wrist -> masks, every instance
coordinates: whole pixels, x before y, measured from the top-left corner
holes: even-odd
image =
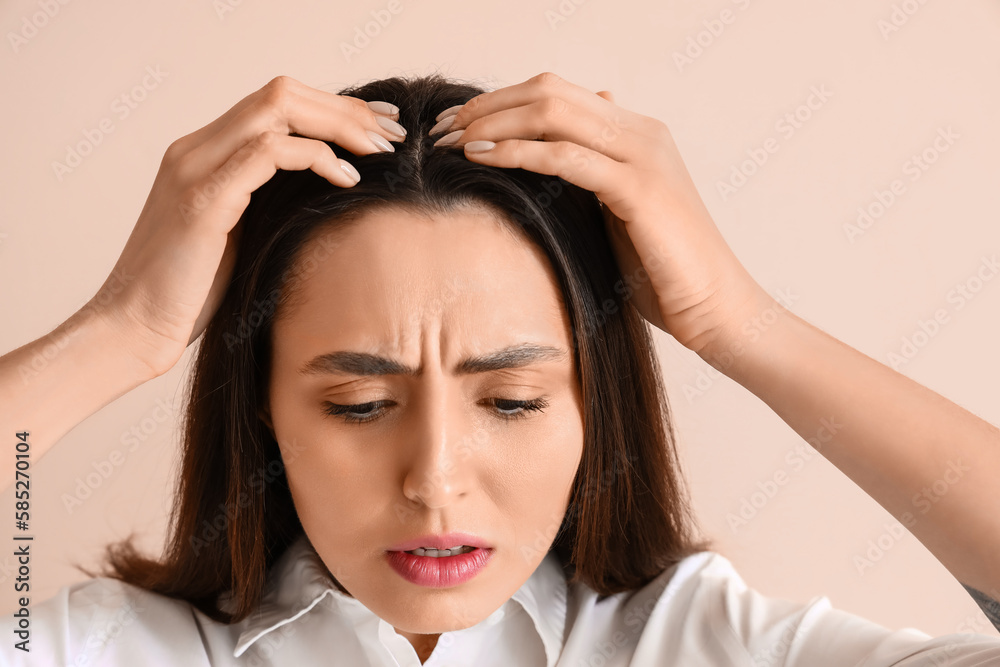
[[[755,282],[742,300],[728,310],[727,314],[697,348],[692,348],[704,361],[728,376],[735,378],[740,368],[752,362],[753,358],[768,353],[767,343],[775,339],[775,331],[796,316],[788,309],[794,297],[786,292],[779,292],[779,298],[774,298]]]
[[[109,371],[133,388],[163,374],[160,370],[135,353],[134,342],[136,338],[122,318],[115,316],[114,312],[88,303],[48,336],[55,338],[71,337],[80,339],[86,346],[92,346],[95,350],[94,358],[102,360],[107,366]]]

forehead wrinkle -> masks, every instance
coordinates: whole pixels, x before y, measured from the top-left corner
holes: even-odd
[[[371,353],[345,350],[319,354],[304,364],[298,372],[304,375],[341,374],[364,376],[398,375],[412,377],[422,376],[424,369],[423,364],[416,367],[408,366],[397,360]],[[453,375],[467,375],[499,372],[510,374],[511,369],[521,369],[535,364],[562,361],[568,357],[568,352],[563,348],[536,343],[522,342],[482,354],[469,356],[459,361],[452,370]]]
[[[440,351],[444,357],[452,339],[467,349],[489,349],[490,342],[477,335],[477,327],[467,330],[460,316],[455,328],[445,325],[457,311],[472,313],[491,322],[484,331],[506,328],[502,317],[497,321],[495,309],[487,305],[482,290],[496,287],[496,277],[506,284],[513,280],[503,291],[508,294],[522,279],[525,268],[534,273],[535,265],[540,259],[543,272],[551,279],[552,267],[548,265],[543,250],[523,235],[514,222],[488,207],[469,213],[485,215],[507,239],[534,258],[524,265],[520,253],[509,255],[514,263],[504,262],[495,266],[489,274],[497,274],[493,281],[485,281],[482,273],[470,272],[469,258],[456,258],[461,264],[461,270],[448,274],[435,270],[433,265],[382,263],[383,270],[374,275],[353,264],[359,284],[347,287],[351,292],[343,295],[354,301],[355,320],[350,326],[357,328],[365,340],[361,347],[347,352],[386,350],[399,357],[412,349],[414,339],[422,346],[432,338],[431,329],[444,336],[440,338]],[[564,326],[563,297],[557,284],[553,298],[545,297],[528,321],[538,324],[537,316]],[[370,375],[410,375],[423,370],[390,363],[390,358],[368,359]],[[365,238],[365,252],[374,251],[385,258],[386,243],[377,239]],[[305,290],[314,299],[323,299],[322,286],[315,280],[311,280]],[[431,217],[405,209],[400,211],[404,216]],[[388,235],[389,247],[402,240],[402,236]],[[324,327],[333,326],[330,312],[322,319]],[[377,214],[392,213],[393,206],[370,212]],[[471,372],[466,363],[460,363],[462,374]],[[512,311],[507,316],[525,317],[525,312],[518,308],[519,316]],[[502,244],[505,255],[513,250],[510,245]],[[408,246],[396,245],[397,251],[407,252]],[[561,344],[565,336],[560,332],[556,340]],[[317,321],[310,327],[318,334]],[[495,368],[486,372],[497,372],[505,369]],[[547,322],[542,330],[550,329]]]

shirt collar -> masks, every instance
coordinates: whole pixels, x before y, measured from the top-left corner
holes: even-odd
[[[354,599],[343,594],[331,581],[325,565],[304,533],[292,543],[274,565],[268,578],[261,602],[256,611],[241,622],[242,627],[232,655],[238,658],[256,641],[271,631],[294,621],[311,610],[327,595],[362,609],[374,619],[378,618]],[[562,651],[566,618],[568,589],[564,573],[555,553],[550,552],[523,585],[510,597],[528,613],[542,641],[546,655],[547,667],[554,667]],[[222,604],[225,609],[227,596],[223,596]]]

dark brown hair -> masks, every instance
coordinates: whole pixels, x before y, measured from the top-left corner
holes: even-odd
[[[542,248],[553,266],[572,328],[574,359],[585,405],[583,457],[575,478],[568,510],[552,545],[570,581],[581,581],[603,596],[639,588],[684,557],[711,547],[710,540],[695,541],[696,525],[680,471],[672,420],[649,327],[630,301],[630,289],[615,262],[597,196],[562,179],[525,170],[488,167],[466,159],[461,148],[431,146],[438,137],[426,134],[440,111],[486,92],[481,88],[432,75],[418,78],[386,78],[339,92],[367,101],[382,100],[398,105],[407,140],[395,144],[395,152],[356,156],[331,142],[334,152],[357,167],[362,181],[351,188],[337,187],[310,171],[281,171],[255,191],[241,218],[238,253],[230,286],[201,339],[189,384],[183,425],[182,462],[167,544],[159,561],[139,554],[130,538],[107,547],[104,575],[190,603],[217,621],[232,623],[247,617],[259,603],[268,569],[301,532],[276,440],[258,415],[269,385],[272,324],[289,302],[305,262],[304,251],[321,231],[340,228],[375,207],[396,206],[431,215],[473,205],[497,213],[512,230]],[[232,606],[220,607],[219,596],[226,592]]]

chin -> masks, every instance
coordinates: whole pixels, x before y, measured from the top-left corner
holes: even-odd
[[[384,614],[373,608],[376,614],[401,631],[417,634],[436,634],[468,628],[482,621],[503,604],[506,600],[497,600],[494,604],[466,588],[454,588],[425,591],[417,591],[413,594],[413,607],[409,606],[401,599],[382,598],[387,607]]]
[[[425,612],[417,615],[409,615],[398,622],[388,621],[397,629],[406,632],[417,634],[437,634],[465,629],[477,624],[486,617],[471,617],[468,611],[464,611],[462,617],[458,618],[447,613],[438,613],[430,615]]]

